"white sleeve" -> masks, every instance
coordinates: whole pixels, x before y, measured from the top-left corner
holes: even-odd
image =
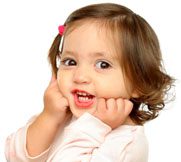
[[[90,114],[86,113],[83,115],[72,124],[65,129],[65,138],[64,142],[60,145],[56,153],[52,159],[50,159],[54,162],[109,162],[124,162],[120,159],[124,159],[125,153],[125,147],[131,143],[132,141],[132,136],[126,133],[126,135],[124,139],[120,140],[124,135],[120,138],[119,133],[114,133],[109,126],[105,124],[101,121]],[[113,136],[109,136],[111,137],[109,138],[106,137],[113,132]]]
[[[35,117],[33,117],[28,123],[25,127],[20,128],[18,131],[12,134],[6,139],[5,148],[5,155],[8,162],[45,162],[46,158],[47,160],[47,155],[49,150],[44,151],[44,152],[39,155],[35,157],[33,157],[29,156],[27,151],[26,148],[26,140],[27,130],[30,124],[34,121]]]

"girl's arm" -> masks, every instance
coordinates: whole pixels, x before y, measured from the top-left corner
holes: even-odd
[[[47,150],[51,145],[54,139],[59,128],[66,120],[71,114],[67,111],[68,103],[67,101],[61,94],[58,87],[57,81],[54,75],[52,75],[52,78],[50,83],[46,91],[45,90],[44,101],[44,109],[42,113],[30,124],[24,128],[19,130],[19,131],[12,135],[8,138],[8,142],[6,144],[6,155],[7,159],[16,159],[18,160],[13,160],[19,162],[19,161],[23,161],[25,162],[30,160],[37,160],[35,159],[40,158],[38,161],[40,162],[41,156],[43,152],[47,152]]]
[[[121,136],[119,127],[129,115],[129,113],[132,108],[132,104],[130,104],[128,100],[125,101],[115,100],[113,103],[112,98],[106,105],[105,100],[102,100],[98,103],[96,117],[92,115],[87,113],[83,114],[80,118],[65,129],[65,139],[62,145],[60,145],[56,152],[52,156],[49,160],[56,162],[66,161],[67,162],[72,162],[76,161],[83,162],[98,162],[102,161],[107,162],[111,162],[115,161],[117,162],[121,162],[120,159],[125,157],[125,149],[133,140],[133,136],[130,130],[125,133],[124,131]],[[121,104],[123,104],[118,106],[120,107],[115,106],[116,104],[114,102]],[[101,120],[97,116],[102,117]],[[111,129],[114,128],[114,130]],[[138,161],[141,162],[143,161]]]
[[[63,139],[64,139],[63,143],[57,148],[57,152],[54,152],[51,157],[49,157],[48,161],[59,162],[65,162],[63,161],[70,162],[78,161],[81,162],[89,162],[92,156],[92,154],[93,150],[99,148],[104,141],[105,137],[111,132],[111,127],[105,124],[101,121],[88,113],[84,113],[79,119],[72,123],[67,127],[64,130],[64,135]]]
[[[46,150],[50,147],[53,141],[60,126],[59,123],[50,117],[49,114],[42,112],[36,119],[28,128],[27,132],[26,147],[28,154],[32,157],[37,156]]]
[[[73,162],[77,161],[82,162],[128,162],[132,161],[137,162],[147,162],[147,147],[144,135],[142,128],[132,126],[132,127],[121,126],[113,130],[109,126],[105,124],[101,121],[90,114],[86,113],[80,117],[77,121],[68,126],[65,130],[65,140],[63,144],[59,146],[57,150],[48,160],[55,162]]]
[[[52,74],[52,78],[48,87],[45,92],[44,97],[44,109],[42,113],[38,116],[34,123],[29,126],[27,133],[27,150],[30,156],[36,156],[43,152],[44,151],[49,148],[53,141],[60,126],[70,114],[71,113],[67,113],[68,103],[68,102],[62,95],[59,89],[58,85],[57,80],[54,74]]]

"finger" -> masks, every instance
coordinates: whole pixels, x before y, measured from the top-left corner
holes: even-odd
[[[133,104],[130,100],[126,99],[124,99],[125,106],[124,113],[125,115],[129,115],[131,112],[133,108]]]
[[[62,108],[64,111],[68,109],[69,109],[69,105],[68,100],[64,97],[63,97],[59,100],[61,100]]]
[[[52,76],[51,77],[50,84],[56,80],[56,78],[57,80],[56,75],[54,71],[52,71]]]
[[[107,108],[109,112],[113,112],[117,111],[117,107],[116,100],[112,98],[108,99],[106,102]]]
[[[124,113],[124,109],[125,105],[124,100],[125,99],[119,98],[116,100],[116,102],[118,109],[119,112]]]
[[[97,112],[101,114],[106,112],[107,108],[106,110],[106,102],[104,98],[99,98],[97,102]]]

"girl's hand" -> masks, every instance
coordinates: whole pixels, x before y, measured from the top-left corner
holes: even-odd
[[[119,126],[124,123],[125,119],[126,120],[130,113],[133,107],[133,103],[127,99],[123,99],[121,98],[115,99],[111,98],[107,100],[103,99],[105,98],[101,98],[99,99],[98,100],[97,107],[97,111],[93,115],[98,118],[102,121],[108,125],[113,129],[117,128]]]
[[[27,151],[28,152],[30,156],[37,156],[41,154],[44,151],[49,148],[53,141],[55,137],[60,125],[71,113],[67,113],[68,107],[68,103],[67,99],[63,97],[59,89],[57,82],[57,80],[54,74],[52,74],[52,77],[49,85],[45,91],[44,96],[44,109],[40,115],[38,115],[34,122],[28,127],[27,134],[27,141],[26,145]]]
[[[66,117],[68,113],[70,116],[69,105],[67,99],[64,97],[63,96],[59,89],[56,77],[54,73],[52,73],[52,77],[50,82],[49,85],[45,91],[44,96],[44,107],[43,114],[44,114],[60,124]]]

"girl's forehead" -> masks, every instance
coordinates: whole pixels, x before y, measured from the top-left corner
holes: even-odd
[[[110,37],[108,38],[112,37],[113,33],[113,29],[110,24],[112,24],[107,22],[109,21],[104,20],[88,19],[84,19],[86,20],[82,20],[76,21],[72,23],[67,25],[66,28],[66,34],[64,35],[68,35],[73,32],[78,30],[85,31],[88,29],[92,30],[93,31],[88,31],[92,33],[95,32],[98,34],[102,34],[100,36]]]
[[[81,49],[86,48],[94,50],[94,49],[98,51],[95,52],[101,52],[106,53],[102,51],[111,51],[109,53],[112,55],[116,55],[111,57],[117,57],[117,53],[118,54],[120,55],[121,51],[120,50],[119,40],[118,40],[117,32],[114,31],[114,29],[110,29],[110,27],[107,23],[103,22],[104,23],[94,20],[88,20],[86,21],[78,22],[67,26],[66,32],[65,35],[65,41],[64,48],[70,50],[70,48],[74,48],[71,50],[77,49]]]

